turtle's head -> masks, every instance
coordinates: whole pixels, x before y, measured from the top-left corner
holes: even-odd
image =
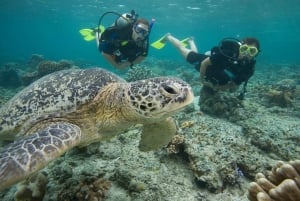
[[[145,117],[154,118],[160,118],[170,116],[187,105],[193,102],[194,95],[189,84],[180,79],[172,77],[157,77],[144,80],[136,81],[131,83],[127,94],[131,105],[137,113]]]

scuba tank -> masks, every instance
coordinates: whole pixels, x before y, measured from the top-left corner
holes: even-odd
[[[221,40],[218,46],[219,50],[221,54],[229,59],[229,61],[234,62],[236,62],[239,56],[239,48],[242,43],[238,39],[232,38],[225,38]]]
[[[113,24],[113,26],[123,27],[129,24],[133,24],[137,19],[138,16],[132,9],[131,13],[125,13],[121,15],[117,18]]]
[[[104,17],[105,16],[109,14],[113,14],[118,16],[114,23],[113,22],[112,26],[118,26],[122,27],[135,22],[137,20],[138,16],[138,14],[133,10],[132,9],[131,13],[126,13],[122,14],[116,13],[118,12],[110,11],[106,12],[100,16],[98,23],[98,29],[97,31],[99,35],[101,33],[100,26],[102,25],[102,21]]]

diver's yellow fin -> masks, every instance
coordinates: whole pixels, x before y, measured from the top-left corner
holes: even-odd
[[[95,39],[96,37],[95,38],[95,33],[96,33],[98,29],[97,28],[93,29],[87,28],[83,28],[85,29],[80,29],[79,31],[85,41],[91,41]],[[105,30],[105,27],[101,25],[100,24],[100,28],[99,26],[101,33]]]
[[[82,35],[84,40],[87,41],[91,41],[95,39],[95,31],[92,29],[82,29],[79,31],[81,35]]]
[[[151,46],[157,49],[161,49],[166,45],[166,41],[167,42],[165,37],[167,37],[165,35],[156,41],[152,43],[151,42]]]
[[[188,41],[192,38],[189,37],[187,38],[186,38],[180,41],[184,47],[185,47],[189,45]]]

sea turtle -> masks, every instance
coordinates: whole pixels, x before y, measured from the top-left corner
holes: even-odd
[[[87,69],[76,69],[59,71],[41,78],[21,91],[0,109],[0,140],[14,140],[0,151],[0,189],[6,188],[28,177],[44,167],[50,162],[75,146],[85,146],[93,142],[110,138],[136,124],[143,124],[143,129],[139,146],[141,150],[145,151],[157,148],[168,142],[177,130],[170,116],[192,102],[194,97],[190,86],[185,82],[175,77],[158,77],[132,82],[127,82],[111,72],[100,68],[91,68]]]

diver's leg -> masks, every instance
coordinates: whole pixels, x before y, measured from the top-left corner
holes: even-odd
[[[175,48],[177,48],[182,56],[186,59],[189,52],[191,52],[191,49],[189,49],[185,47],[184,46],[178,39],[174,37],[170,34],[169,33],[166,37],[166,39],[172,43],[173,46],[174,44]]]
[[[191,50],[197,53],[198,53],[198,50],[194,41],[194,38],[192,37],[190,37],[188,41],[189,45]]]

